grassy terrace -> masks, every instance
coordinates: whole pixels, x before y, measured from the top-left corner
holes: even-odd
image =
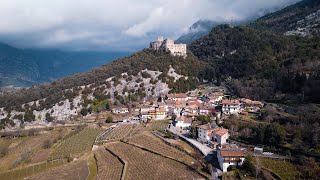
[[[90,151],[94,143],[95,139],[102,131],[101,129],[87,128],[84,129],[78,133],[62,141],[55,146],[50,156],[50,159],[57,159],[63,157],[77,157],[81,155],[86,151]]]
[[[283,160],[278,160],[267,158],[256,158],[256,161],[260,163],[261,166],[271,171],[277,175],[282,179],[298,179],[300,178],[300,174],[298,169],[291,163],[289,161]]]

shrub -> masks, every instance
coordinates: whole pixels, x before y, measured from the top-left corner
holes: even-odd
[[[51,139],[48,139],[44,141],[42,147],[44,148],[42,149],[47,149],[51,148],[51,147],[53,143]]]
[[[105,122],[108,123],[112,123],[113,121],[113,117],[112,116],[108,116]]]

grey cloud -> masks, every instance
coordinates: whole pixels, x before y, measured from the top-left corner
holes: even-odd
[[[127,0],[57,0],[53,1],[45,0],[30,0],[26,1],[16,0],[0,0],[0,16],[3,17],[0,22],[0,40],[19,47],[32,48],[58,48],[72,50],[118,50],[133,51],[145,47],[151,39],[159,35],[163,35],[172,38],[176,38],[181,34],[193,23],[199,19],[206,19],[220,21],[224,21],[230,19],[242,20],[260,13],[262,9],[270,10],[271,9],[284,7],[286,5],[297,2],[299,0],[141,0],[137,1]]]

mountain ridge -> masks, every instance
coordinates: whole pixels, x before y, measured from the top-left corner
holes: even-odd
[[[74,74],[82,72],[104,64],[112,59],[126,55],[128,53],[116,52],[70,52],[58,50],[32,49],[19,49],[4,43],[0,43],[0,86],[7,86],[11,85],[23,87],[41,83],[47,82]]]

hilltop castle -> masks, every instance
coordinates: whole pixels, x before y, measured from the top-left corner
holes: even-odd
[[[172,55],[177,56],[181,56],[186,57],[187,55],[187,48],[186,44],[175,44],[173,40],[169,39],[165,39],[164,41],[163,37],[157,37],[159,38],[155,41],[150,43],[150,48],[156,50],[161,50],[170,51]]]

